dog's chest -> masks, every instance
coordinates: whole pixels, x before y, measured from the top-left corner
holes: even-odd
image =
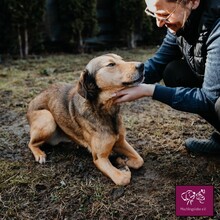
[[[108,114],[105,112],[97,112],[87,111],[83,113],[83,117],[87,120],[89,126],[93,129],[97,131],[103,132],[111,134],[118,134],[119,132],[119,119],[118,114],[114,114],[112,115]]]
[[[74,108],[75,117],[74,117],[77,122],[83,126],[81,127],[86,127],[98,132],[98,131],[113,134],[118,134],[119,132],[120,121],[119,112],[119,108],[117,107],[112,108],[110,111],[107,111],[100,106],[92,105],[91,105],[86,102],[82,102],[78,100],[77,99],[77,103],[75,103]]]

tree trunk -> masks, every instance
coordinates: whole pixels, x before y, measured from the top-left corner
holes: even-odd
[[[133,49],[136,48],[136,44],[135,33],[132,31],[129,35],[128,33],[127,40],[127,44],[129,49]]]
[[[78,51],[79,53],[83,53],[84,52],[83,43],[82,33],[80,30],[78,33],[79,40],[78,38]]]
[[[20,57],[22,60],[24,56],[23,52],[22,43],[22,38],[19,24],[17,27],[18,35],[18,41],[19,47]]]
[[[29,54],[29,49],[28,34],[28,30],[25,26],[24,33],[24,37],[25,45],[24,43],[25,49],[24,47],[25,56],[26,58]]]

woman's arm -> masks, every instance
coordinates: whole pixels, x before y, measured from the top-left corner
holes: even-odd
[[[180,87],[174,88],[170,88],[158,85],[156,87],[153,96],[153,98],[169,105],[174,108],[178,110],[194,113],[201,114],[199,115],[209,114],[214,112],[214,105],[216,101],[220,96],[220,18],[219,21],[215,27],[212,31],[207,41],[207,53],[206,66],[204,76],[204,82],[202,88],[184,88]]]
[[[116,93],[113,95],[117,98],[115,102],[118,103],[122,102],[131,101],[147,96],[152,96],[156,100],[160,101],[170,106],[175,109],[182,111],[200,114],[204,117],[204,115],[215,114],[214,105],[218,97],[220,97],[220,20],[211,33],[207,42],[207,56],[203,87],[201,88],[185,88],[181,87],[173,88],[167,87],[160,85],[142,84],[138,86],[129,88]]]

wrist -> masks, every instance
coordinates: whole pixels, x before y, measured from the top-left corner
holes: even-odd
[[[141,84],[144,88],[144,96],[148,97],[152,97],[154,93],[155,87],[155,85],[153,84]]]

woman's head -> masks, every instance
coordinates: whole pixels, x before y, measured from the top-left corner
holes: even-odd
[[[147,6],[145,11],[147,14],[152,16],[156,18],[156,22],[158,27],[161,27],[165,25],[171,32],[176,33],[179,29],[183,27],[192,10],[196,9],[199,6],[200,0],[145,0]]]

